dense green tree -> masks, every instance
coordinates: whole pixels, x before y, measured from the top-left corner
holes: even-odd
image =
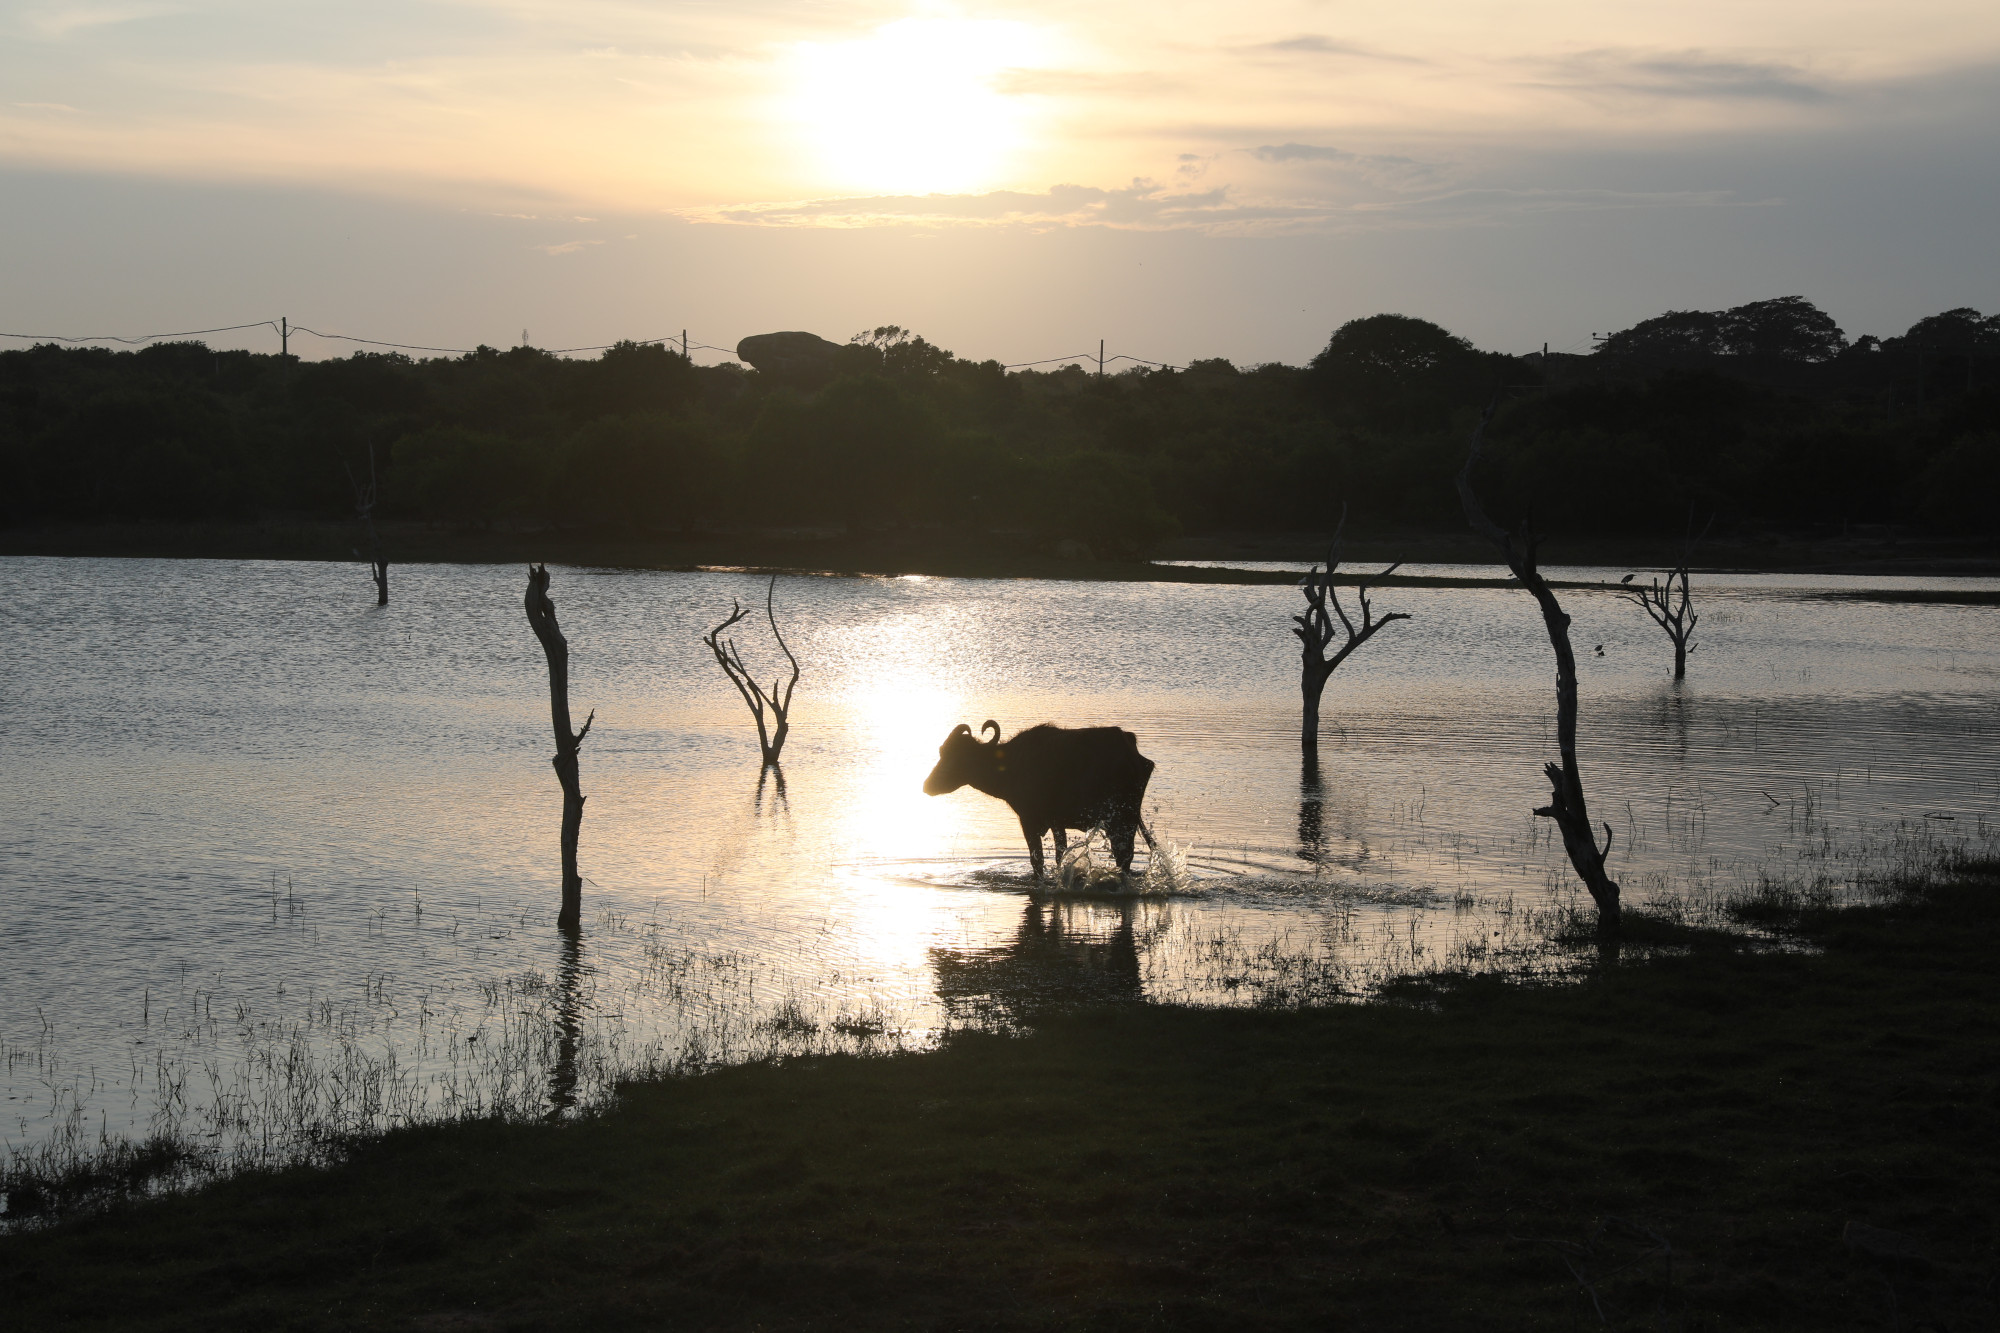
[[[1375,425],[1408,428],[1435,426],[1449,420],[1454,410],[1490,396],[1502,382],[1495,359],[1478,352],[1470,342],[1428,321],[1398,314],[1381,314],[1347,322],[1338,329],[1308,367],[1320,400],[1339,418]]]
[[[1605,337],[1597,349],[1605,358],[1634,360],[1659,367],[1699,366],[1718,356],[1750,357],[1802,362],[1822,362],[1837,356],[1847,345],[1842,331],[1827,314],[1799,295],[1752,302],[1720,312],[1670,311]]]
[[[1607,336],[1596,349],[1602,356],[1634,358],[1661,365],[1690,365],[1727,353],[1731,348],[1722,317],[1718,312],[1669,311]]]
[[[1745,304],[1724,312],[1721,317],[1730,352],[1735,355],[1817,363],[1834,358],[1847,345],[1844,334],[1831,317],[1801,296],[1789,296]]]
[[[1613,335],[1595,355],[1513,358],[1483,352],[1430,321],[1388,314],[1342,324],[1310,366],[1236,366],[1220,358],[1099,376],[1076,366],[1016,371],[958,358],[906,329],[886,324],[841,347],[823,384],[785,386],[738,366],[699,367],[661,345],[622,343],[584,360],[519,347],[424,360],[373,352],[317,363],[174,343],[132,352],[38,346],[0,353],[0,517],[9,522],[187,521],[274,513],[352,517],[351,477],[375,468],[383,516],[478,524],[605,526],[637,530],[734,523],[999,528],[1131,554],[1169,531],[1318,529],[1341,500],[1378,521],[1456,529],[1461,521],[1451,485],[1472,413],[1501,395],[1481,487],[1493,505],[1569,531],[1681,531],[1689,503],[1733,523],[1823,527],[1882,520],[1980,532],[2000,423],[2000,319],[1964,307],[1929,316],[1898,337],[1845,340],[1830,317],[1791,296],[1715,312],[1672,312]]]

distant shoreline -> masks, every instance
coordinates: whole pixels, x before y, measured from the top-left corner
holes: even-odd
[[[473,528],[413,523],[382,525],[383,549],[392,564],[532,562],[615,568],[688,569],[712,567],[842,575],[966,577],[1213,584],[1289,584],[1298,577],[1289,571],[1183,566],[1061,555],[1024,533],[952,531],[926,528],[846,534],[820,529],[747,529],[685,533]],[[308,519],[232,523],[47,525],[0,527],[0,556],[29,556],[358,561],[359,534],[353,524]],[[1872,534],[1839,538],[1780,536],[1706,543],[1696,556],[1698,570],[1895,576],[2000,575],[2000,543],[1974,538],[1916,538]],[[1494,579],[1393,579],[1415,586],[1476,586],[1506,580],[1490,549],[1469,534],[1408,532],[1362,534],[1346,542],[1343,559],[1351,566],[1409,563],[1495,564]],[[1325,556],[1325,534],[1221,534],[1163,542],[1153,553],[1156,559],[1261,562],[1317,561]],[[1588,538],[1546,540],[1541,553],[1544,565],[1580,565],[1632,570],[1657,569],[1674,557],[1674,543],[1659,538]]]

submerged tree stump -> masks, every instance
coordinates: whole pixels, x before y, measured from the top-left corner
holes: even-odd
[[[1299,585],[1308,606],[1303,614],[1294,615],[1293,633],[1301,641],[1301,746],[1303,762],[1307,769],[1317,769],[1320,707],[1325,685],[1335,670],[1355,651],[1389,623],[1410,618],[1407,613],[1388,613],[1377,618],[1368,596],[1371,586],[1400,568],[1400,561],[1361,581],[1356,589],[1360,624],[1348,615],[1334,587],[1334,575],[1340,561],[1346,511],[1345,505],[1324,562],[1324,572],[1317,563]],[[1328,658],[1327,652],[1335,639],[1336,617],[1346,642]]]
[[[557,928],[572,932],[580,927],[581,876],[578,867],[577,852],[585,798],[581,791],[578,753],[594,719],[594,709],[580,730],[572,731],[568,689],[568,644],[560,629],[552,601],[547,594],[550,578],[545,566],[530,565],[525,600],[526,615],[544,651],[548,665],[552,726],[558,751],[552,760],[563,795],[561,837],[562,895]]]
[[[354,553],[368,564],[378,593],[377,606],[387,606],[389,598],[389,563],[384,555],[372,516],[377,499],[378,485],[374,461],[373,445],[368,450],[369,472],[366,486],[361,483],[343,458],[343,468],[347,470],[351,486],[355,493],[357,515],[364,531],[368,547],[366,556],[358,548]]]
[[[774,638],[790,665],[789,681],[774,676],[772,685],[767,692],[745,664],[735,642],[719,637],[751,613],[733,601],[732,614],[701,639],[745,702],[755,719],[764,768],[778,767],[789,730],[789,708],[800,673],[799,663],[786,643],[776,623],[773,602],[776,578],[773,574],[767,586],[767,620]]]
[[[1699,617],[1692,605],[1689,569],[1694,548],[1714,523],[1713,515],[1699,537],[1693,531],[1691,509],[1687,541],[1674,568],[1667,572],[1664,582],[1656,576],[1648,587],[1629,587],[1633,575],[1626,576],[1619,595],[1639,606],[1669,638],[1675,648],[1673,677],[1677,682],[1685,678],[1688,655],[1698,646],[1691,639]]]
[[[1462,505],[1471,526],[1497,547],[1513,573],[1538,602],[1557,664],[1557,731],[1560,762],[1544,765],[1552,790],[1550,804],[1534,809],[1536,815],[1552,819],[1560,830],[1569,859],[1597,907],[1600,935],[1616,936],[1620,923],[1620,887],[1604,869],[1614,835],[1607,822],[1603,847],[1597,845],[1588,811],[1577,758],[1578,682],[1576,659],[1569,635],[1570,619],[1537,567],[1538,540],[1528,522],[1523,523],[1519,541],[1489,518],[1472,488],[1471,473],[1483,447],[1483,433],[1494,412],[1489,406],[1473,433],[1467,458],[1455,481]]]

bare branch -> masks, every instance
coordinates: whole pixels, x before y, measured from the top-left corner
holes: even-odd
[[[594,720],[594,709],[580,731],[571,731],[568,691],[568,644],[560,628],[552,600],[548,597],[549,575],[546,566],[530,565],[524,605],[526,616],[545,653],[549,676],[551,720],[557,751],[552,760],[564,797],[561,834],[562,900],[557,921],[559,929],[574,930],[580,926],[581,877],[577,865],[577,848],[585,799],[580,788],[578,751]]]
[[[773,600],[777,575],[773,574],[767,586],[767,619],[775,639],[791,665],[791,678],[784,691],[782,706],[788,709],[792,693],[800,674],[799,664],[786,643],[775,620]],[[774,676],[773,695],[777,694],[777,680]]]
[[[1620,886],[1604,870],[1610,842],[1599,848],[1587,810],[1577,756],[1578,681],[1574,650],[1569,638],[1570,618],[1538,569],[1531,516],[1523,523],[1519,543],[1487,515],[1473,487],[1470,475],[1483,449],[1483,435],[1495,412],[1490,403],[1472,434],[1466,459],[1457,476],[1457,488],[1469,525],[1494,544],[1518,580],[1537,601],[1557,664],[1557,735],[1560,763],[1546,763],[1544,770],[1552,788],[1550,802],[1533,812],[1556,822],[1572,865],[1598,907],[1600,931],[1607,936],[1616,935],[1620,914]]]
[[[719,637],[751,613],[733,601],[731,615],[702,638],[750,710],[757,727],[760,747],[766,766],[777,765],[789,730],[789,709],[800,671],[798,661],[785,642],[775,619],[774,598],[776,574],[767,587],[767,620],[778,643],[791,666],[791,679],[782,685],[776,675],[768,693],[747,666],[736,643]]]
[[[1389,623],[1410,618],[1405,612],[1377,616],[1367,590],[1400,566],[1401,561],[1359,581],[1356,592],[1360,623],[1348,612],[1337,591],[1336,576],[1341,558],[1347,508],[1344,503],[1333,539],[1328,546],[1324,567],[1316,563],[1298,584],[1307,605],[1304,613],[1292,615],[1294,635],[1302,642],[1301,683],[1302,700],[1301,749],[1309,764],[1317,759],[1320,699],[1327,680],[1344,660]],[[1345,642],[1330,658],[1326,653],[1336,640],[1336,622]]]
[[[1666,572],[1664,582],[1656,576],[1646,588],[1623,588],[1618,595],[1642,608],[1654,623],[1668,636],[1674,647],[1674,679],[1685,678],[1686,657],[1696,647],[1691,636],[1700,618],[1692,604],[1689,566],[1694,548],[1714,524],[1713,514],[1698,536],[1694,532],[1690,507],[1688,539],[1674,568]]]

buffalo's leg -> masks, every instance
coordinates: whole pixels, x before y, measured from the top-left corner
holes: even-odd
[[[1121,819],[1107,825],[1107,831],[1117,865],[1122,873],[1130,874],[1135,848],[1136,821],[1128,822]]]
[[[1043,878],[1045,865],[1042,843],[1042,830],[1031,827],[1024,818],[1021,823],[1022,831],[1029,849],[1033,874],[1037,882]]]
[[[1051,830],[1054,846],[1056,869],[1059,877],[1061,871],[1062,864],[1067,852],[1067,829],[1060,825],[1055,825]]]

